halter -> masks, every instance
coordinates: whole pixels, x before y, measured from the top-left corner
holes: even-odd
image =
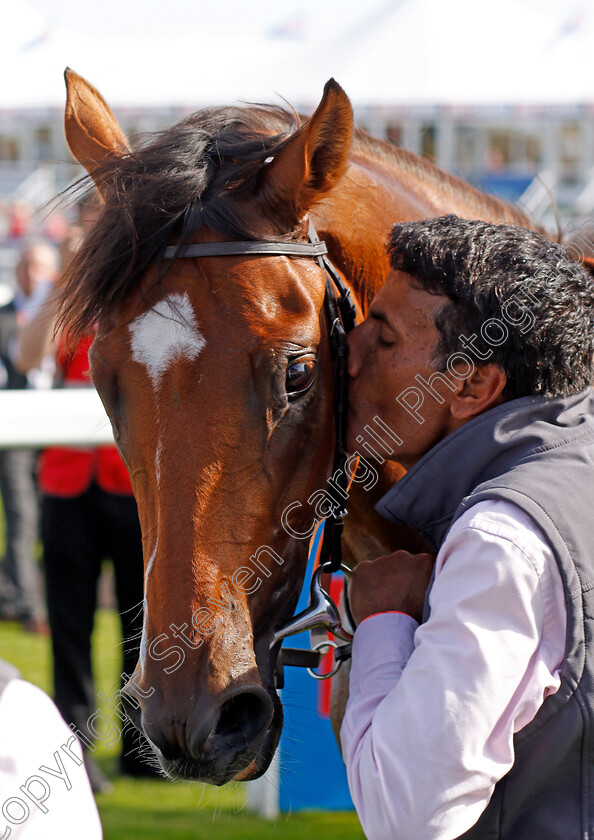
[[[327,317],[333,371],[334,399],[335,447],[333,469],[333,485],[338,488],[340,500],[334,497],[335,504],[330,515],[325,519],[319,566],[312,577],[309,607],[275,632],[270,648],[282,643],[287,636],[315,628],[329,630],[346,642],[350,642],[353,635],[342,627],[337,607],[322,587],[320,580],[321,572],[350,571],[342,563],[341,541],[346,510],[344,506],[348,488],[346,438],[346,424],[348,409],[348,387],[347,364],[348,354],[347,333],[355,327],[357,322],[356,310],[350,291],[329,259],[326,244],[319,240],[313,222],[309,219],[308,243],[263,241],[218,242],[167,246],[162,254],[167,259],[248,255],[275,256],[294,256],[315,258],[325,275],[324,309]],[[329,674],[318,675],[311,669],[320,663],[322,649],[336,645],[322,637],[312,650],[284,648],[279,652],[276,675],[278,688],[283,684],[283,665],[296,665],[310,668],[311,675],[319,679],[332,676],[350,652],[350,643],[335,651],[336,665]]]

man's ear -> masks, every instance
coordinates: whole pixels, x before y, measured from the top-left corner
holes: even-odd
[[[450,405],[451,414],[458,421],[466,422],[498,404],[505,402],[502,393],[507,383],[507,377],[505,371],[497,364],[486,364],[475,368],[473,372],[465,381],[461,389],[453,398]]]

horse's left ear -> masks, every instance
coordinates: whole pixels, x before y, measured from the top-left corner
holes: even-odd
[[[346,169],[353,133],[353,111],[349,100],[342,88],[333,78],[325,84],[322,100],[312,116],[285,144],[270,163],[263,169],[258,187],[258,199],[268,207],[272,207],[284,225],[292,226],[298,222],[313,204],[325,196],[339,181]]]
[[[107,159],[120,156],[130,151],[127,139],[106,102],[98,91],[87,81],[69,68],[64,73],[67,91],[67,99],[65,113],[65,133],[68,144],[74,156],[87,170],[94,179],[100,193],[104,192],[105,184],[99,183],[95,173],[98,166]]]

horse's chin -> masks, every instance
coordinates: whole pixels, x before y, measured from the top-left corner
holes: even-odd
[[[250,781],[261,777],[269,767],[279,742],[283,723],[282,706],[276,697],[274,716],[268,729],[261,740],[230,762],[226,762],[224,757],[210,757],[205,761],[184,754],[172,760],[167,759],[153,746],[162,768],[167,777],[174,780],[196,781],[221,786],[231,781]]]
[[[282,727],[282,723],[278,729],[270,728],[264,738],[261,745],[259,754],[253,762],[244,770],[237,774],[234,778],[235,781],[248,781],[260,778],[267,770],[274,756],[280,738]]]

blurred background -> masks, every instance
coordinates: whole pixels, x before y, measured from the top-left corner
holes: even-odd
[[[24,244],[32,235],[63,250],[79,224],[79,208],[52,199],[84,174],[67,149],[63,133],[64,69],[68,65],[100,89],[132,143],[206,105],[242,102],[287,102],[306,115],[317,106],[326,80],[333,75],[352,100],[357,124],[389,142],[425,156],[486,191],[515,202],[549,230],[569,236],[594,216],[594,0],[364,0],[230,0],[213,3],[202,0],[102,0],[101,5],[72,0],[5,0],[0,11],[0,306],[11,301],[17,290],[17,267]],[[280,764],[257,791],[259,817],[245,811],[246,787],[233,787],[218,791],[200,786],[117,778],[114,755],[103,745],[98,750],[99,766],[115,782],[111,794],[98,794],[106,838],[275,837],[363,837],[341,778],[339,793],[282,800],[283,785],[294,794],[315,741],[331,740],[323,696],[311,685],[289,683],[284,696],[288,721]],[[29,632],[17,621],[0,622],[0,656],[16,664],[25,677],[51,693],[49,640],[44,632]],[[93,642],[96,687],[109,695],[117,685],[122,646],[107,566]],[[305,807],[317,808],[271,822],[264,818]],[[326,784],[309,771],[313,785],[323,790]],[[5,551],[0,508],[0,559]],[[324,800],[334,813],[323,813]]]
[[[0,153],[1,239],[21,228],[25,213],[35,216],[42,204],[79,174],[67,150],[62,127],[64,92],[62,73],[67,64],[90,80],[104,95],[131,139],[163,126],[204,105],[247,101],[272,102],[283,97],[303,113],[311,112],[319,100],[325,80],[334,75],[354,103],[357,122],[373,134],[426,156],[484,189],[522,204],[537,221],[553,227],[557,208],[563,222],[588,216],[594,209],[594,3],[559,0],[393,0],[301,0],[210,3],[182,0],[159,2],[106,0],[100,6],[69,0],[13,0],[3,8],[0,41]]]

